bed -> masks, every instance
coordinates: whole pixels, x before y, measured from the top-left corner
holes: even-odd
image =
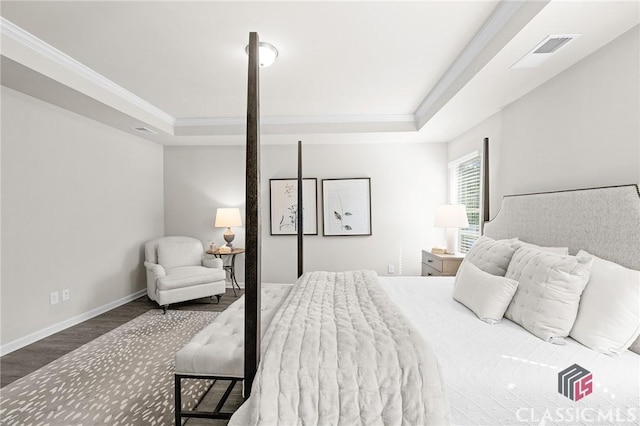
[[[379,277],[380,285],[402,314],[434,351],[441,371],[452,424],[503,425],[523,423],[548,424],[602,424],[637,423],[640,418],[640,355],[628,350],[616,357],[601,354],[567,337],[565,346],[545,342],[514,322],[504,319],[498,325],[480,321],[472,311],[452,298],[455,277]],[[640,198],[636,184],[623,186],[507,197],[495,221],[485,224],[485,233],[500,239],[522,234],[530,241],[549,246],[565,245],[575,255],[580,248],[633,269],[640,269],[640,240],[638,236],[640,220]],[[593,375],[593,393],[575,402],[561,394],[557,390],[558,373],[575,363],[585,368]],[[235,415],[230,424],[248,424],[250,404],[245,404]]]
[[[564,424],[559,415],[580,412],[583,418],[567,422],[571,424],[613,424],[626,422],[637,424],[640,412],[640,356],[629,351],[616,358],[598,353],[569,338],[566,345],[556,345],[545,342],[511,321],[504,319],[498,324],[492,325],[479,320],[469,309],[452,299],[453,277],[437,277],[427,279],[416,277],[397,278],[381,277],[381,283],[406,316],[431,344],[435,351],[440,364],[450,405],[451,423],[461,425]],[[575,403],[557,392],[557,375],[562,369],[577,363],[593,373],[594,393]],[[599,409],[604,413],[614,417],[593,421],[598,415],[591,409]]]
[[[411,407],[393,410],[393,417],[377,406],[378,418],[369,418],[369,411],[354,421],[360,424],[561,424],[595,424],[638,423],[640,416],[640,356],[628,350],[614,357],[597,352],[569,338],[543,338],[505,318],[495,325],[484,322],[466,307],[453,299],[455,278],[400,278],[380,277],[378,286],[385,295],[366,296],[364,306],[369,299],[387,299],[396,308],[393,316],[405,322],[379,325],[378,312],[387,309],[385,303],[374,312],[358,311],[356,315],[368,319],[370,336],[398,329],[425,342],[424,356],[416,361],[419,368],[429,363],[429,382],[421,387],[429,389]],[[325,355],[323,346],[305,359],[317,363],[301,371],[301,359],[286,358],[293,350],[283,345],[290,339],[299,353],[311,353],[291,330],[311,322],[297,308],[332,296],[316,293],[315,287],[302,298],[310,276],[305,274],[291,292],[267,329],[264,340],[255,332],[260,329],[260,231],[259,132],[257,100],[257,81],[256,60],[257,36],[251,36],[250,43],[249,103],[247,141],[247,223],[245,361],[245,396],[252,395],[231,419],[230,425],[261,424],[354,424],[352,417],[340,417],[341,410],[350,405],[366,406],[371,393],[377,398],[378,390],[343,397],[339,375],[328,388],[312,390],[323,377],[322,362],[313,358],[339,356],[340,350]],[[640,196],[637,185],[506,196],[495,221],[483,223],[484,235],[504,241],[515,238],[544,247],[564,247],[573,256],[581,250],[630,270],[640,270]],[[485,139],[484,166],[484,218],[488,218],[488,157]],[[353,281],[353,273],[328,273],[328,286],[344,288],[338,281]],[[315,323],[317,340],[328,338],[322,326],[339,322],[322,318]],[[573,296],[576,311],[582,290],[588,281],[588,273],[583,273],[582,289]],[[426,416],[417,421],[413,409],[422,402]],[[326,305],[314,305],[308,317],[324,311]],[[368,366],[356,364],[347,372],[368,371]],[[298,262],[300,272],[303,235],[299,235]],[[347,297],[336,305],[347,305],[357,298]],[[399,371],[413,371],[414,366],[399,365]],[[318,370],[314,377],[299,377],[314,369]],[[385,353],[384,345],[378,345],[372,352]],[[402,385],[396,392],[403,392],[406,378],[400,374]],[[591,267],[582,255],[583,271]],[[412,343],[416,352],[423,351],[420,343]],[[302,172],[299,167],[298,180],[300,189]],[[578,378],[583,388],[573,387]],[[321,405],[328,398],[332,404]],[[297,312],[288,316],[287,309]],[[327,414],[325,408],[336,412]]]

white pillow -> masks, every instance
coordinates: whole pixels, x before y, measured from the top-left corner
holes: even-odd
[[[454,283],[453,298],[470,309],[482,320],[491,324],[495,324],[501,320],[518,286],[518,282],[508,278],[493,275],[483,271],[478,268],[470,262],[466,262],[460,267]]]
[[[495,240],[485,236],[481,236],[474,244],[466,255],[463,263],[469,262],[473,264],[481,270],[490,274],[500,276],[505,276],[506,271],[510,261],[517,248],[517,239],[501,240]]]
[[[640,334],[640,271],[631,270],[609,261],[593,256],[594,260],[589,281],[582,296],[576,321],[570,333],[571,337],[586,346],[596,351],[612,356],[616,356],[627,350]],[[577,256],[592,256],[588,253],[581,250]]]
[[[576,319],[580,297],[589,279],[589,275],[593,258],[589,257],[578,257],[556,254],[539,250],[532,247],[522,247],[517,250],[509,265],[506,276],[519,282],[519,286],[506,312],[505,317],[519,324],[536,336],[544,340],[559,344],[565,343],[563,338],[568,335]]]
[[[186,266],[200,266],[202,261],[203,248],[199,241],[194,241],[192,242],[162,242],[158,244],[158,263],[165,268],[172,268]]]
[[[568,247],[545,247],[519,240],[517,243],[518,244],[518,248],[527,246],[535,248],[542,251],[546,251],[558,254],[564,255],[568,255],[569,251]]]

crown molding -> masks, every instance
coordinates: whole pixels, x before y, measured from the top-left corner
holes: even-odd
[[[460,89],[455,87],[457,81],[464,73],[482,54],[497,34],[501,32],[526,2],[526,0],[503,0],[498,6],[465,48],[419,105],[414,114],[418,129],[422,128],[426,123],[452,96],[446,97],[451,90],[455,93]],[[543,0],[542,7],[547,3]]]
[[[234,135],[243,133],[246,122],[245,117],[194,117],[176,118],[129,91],[61,51],[3,17],[0,17],[1,34],[17,44],[20,50],[3,49],[2,54],[35,71],[55,80],[60,76],[53,73],[47,75],[47,70],[41,67],[51,67],[51,63],[63,68],[66,75],[73,81],[83,80],[111,95],[107,100],[85,93],[96,101],[119,111],[118,104],[122,103],[132,106],[159,121],[173,135]],[[345,116],[331,115],[305,116],[266,116],[261,118],[263,130],[266,134],[289,133],[379,132],[404,131],[416,131],[415,114],[387,114],[385,115],[349,115]],[[29,66],[34,53],[38,64]],[[83,93],[82,88],[74,87],[72,83],[69,88]],[[142,119],[143,124],[151,124]],[[25,57],[25,51],[30,53]]]
[[[173,127],[175,119],[169,114],[145,100],[141,98],[90,68],[20,27],[3,17],[0,17],[0,23],[1,33],[3,37],[7,37],[24,47],[49,60],[63,67],[74,74],[105,90],[125,102],[147,113],[169,126]]]
[[[415,122],[414,115],[410,114],[389,114],[385,115],[348,115],[344,116],[330,115],[306,116],[267,116],[261,117],[261,124],[266,125],[307,124],[339,124],[362,123],[391,123],[395,122],[410,123]],[[175,127],[191,127],[246,124],[246,117],[187,117],[185,118],[176,118],[174,123]]]
[[[386,115],[349,115],[343,116],[329,115],[307,116],[261,116],[261,126],[264,134],[319,133],[381,132],[402,131],[416,131],[416,124],[413,114],[390,114]],[[246,117],[189,117],[175,119],[174,134],[179,136],[217,134],[241,134],[245,133]]]

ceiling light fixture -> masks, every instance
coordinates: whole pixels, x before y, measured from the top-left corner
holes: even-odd
[[[273,64],[273,63],[278,56],[278,50],[272,45],[268,43],[264,42],[259,42],[259,63],[260,67],[267,67]],[[245,49],[245,53],[249,54],[249,45],[247,45]]]

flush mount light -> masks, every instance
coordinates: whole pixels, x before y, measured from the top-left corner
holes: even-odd
[[[278,50],[272,45],[268,43],[264,42],[259,42],[259,63],[260,67],[267,67],[273,64],[278,55]],[[245,51],[248,55],[249,51],[249,45],[246,45]]]

